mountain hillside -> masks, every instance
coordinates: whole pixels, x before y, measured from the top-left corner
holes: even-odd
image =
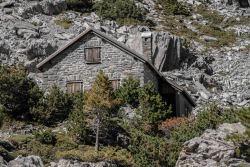
[[[0,167],[134,167],[173,167],[197,166],[199,167],[250,166],[250,108],[250,0],[0,0],[0,158]],[[92,89],[74,94],[69,94],[62,91],[55,85],[45,92],[36,84],[43,81],[37,76],[37,64],[89,28],[96,29],[124,44],[143,56],[143,36],[152,36],[151,51],[151,62],[166,78],[179,84],[191,95],[197,105],[188,117],[173,117],[172,106],[166,103],[153,85],[148,83],[141,87],[140,81],[132,77],[127,79],[117,90],[112,88],[112,84],[104,73],[100,72],[97,76]]]

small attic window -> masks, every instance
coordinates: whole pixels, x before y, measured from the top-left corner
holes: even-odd
[[[85,59],[86,63],[92,64],[101,63],[101,51],[100,47],[96,47],[92,48],[85,48]]]

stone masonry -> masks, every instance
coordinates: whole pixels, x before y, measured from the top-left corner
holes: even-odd
[[[157,75],[145,64],[136,58],[130,55],[125,52],[114,46],[110,43],[92,33],[88,33],[83,37],[75,43],[66,49],[59,55],[53,59],[43,67],[43,70],[37,73],[38,81],[39,85],[45,90],[55,84],[64,90],[66,90],[66,82],[79,81],[83,82],[83,89],[89,89],[92,83],[95,79],[97,73],[101,70],[108,76],[110,80],[117,80],[122,81],[130,75],[135,77],[139,79],[142,86],[145,82],[152,81],[158,87],[158,82]],[[84,57],[84,49],[92,47],[101,47],[101,63],[95,64],[86,64]]]

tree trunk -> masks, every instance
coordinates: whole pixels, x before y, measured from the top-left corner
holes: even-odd
[[[96,129],[96,138],[95,147],[95,151],[98,152],[99,150],[99,138],[100,124],[100,120],[99,116],[97,116]]]

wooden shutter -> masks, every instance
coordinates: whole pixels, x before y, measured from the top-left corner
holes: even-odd
[[[112,87],[115,92],[119,87],[120,85],[120,80],[111,80]]]
[[[100,52],[100,48],[93,48],[93,52],[92,50],[93,56],[93,61],[97,63],[99,63],[101,61]]]
[[[82,83],[81,82],[78,82],[74,83],[74,92],[82,91]]]
[[[87,63],[100,63],[101,61],[100,48],[85,48],[85,59]]]
[[[67,86],[67,93],[73,93],[81,91],[83,91],[83,86],[82,82],[77,81],[75,82],[71,82],[67,83],[66,88]]]
[[[72,83],[67,83],[66,88],[67,86],[67,93],[72,93],[73,89],[72,91],[73,85]]]
[[[92,57],[93,53],[91,52],[93,52],[92,48],[88,48],[86,49],[85,50],[85,60],[88,62],[93,62],[93,55]]]

